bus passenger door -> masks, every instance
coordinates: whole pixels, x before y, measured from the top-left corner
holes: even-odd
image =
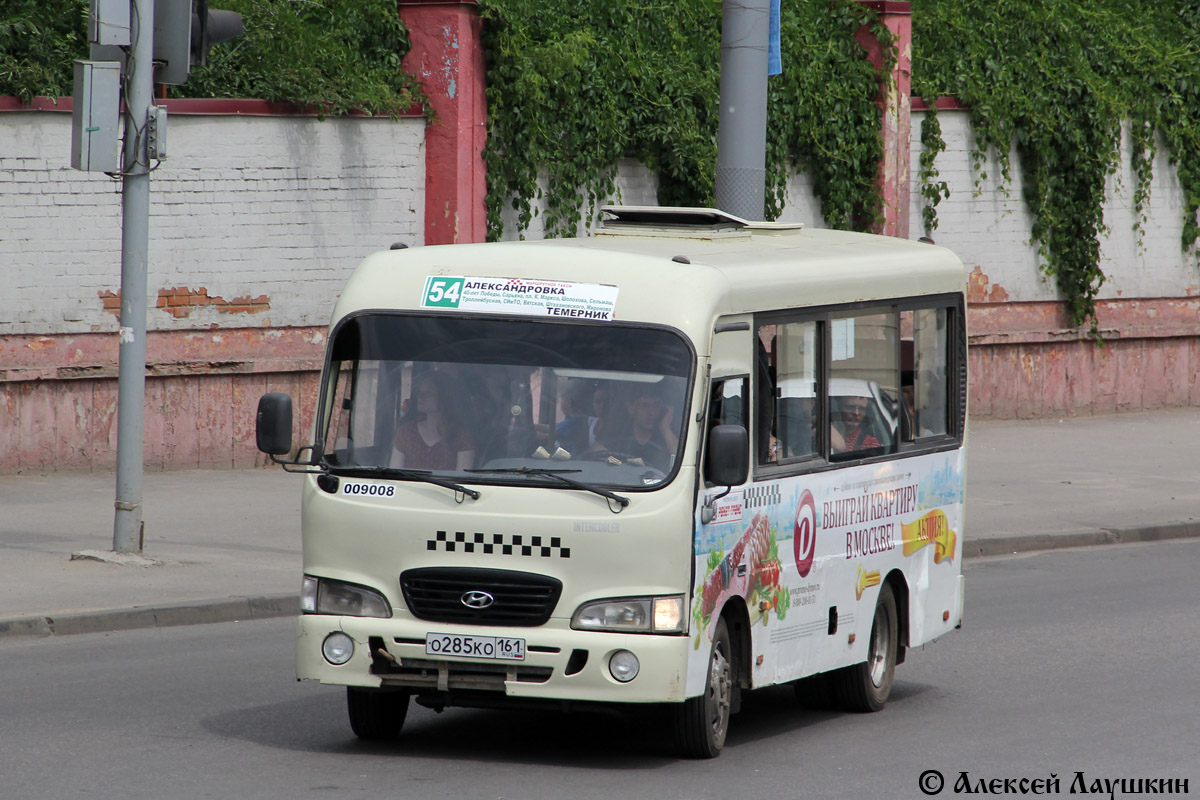
[[[749,375],[712,379],[705,430],[704,470],[700,482],[694,545],[695,577],[692,636],[694,648],[706,654],[722,608],[734,597],[744,601],[749,591],[752,578],[743,557],[745,527],[748,521],[743,512],[743,496],[749,460],[749,441],[746,429],[748,419]],[[721,482],[721,467],[713,463],[723,449],[726,457],[733,455],[730,451],[731,444],[740,448],[741,479],[735,484]],[[740,428],[742,435],[729,438],[715,436],[714,432],[730,432],[730,427]]]

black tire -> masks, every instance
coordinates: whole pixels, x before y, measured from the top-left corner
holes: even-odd
[[[674,728],[678,749],[681,755],[691,758],[713,758],[718,756],[724,745],[729,726],[734,689],[735,663],[726,621],[722,618],[718,621],[709,658],[704,692],[700,696],[689,699],[675,708]]]
[[[885,584],[881,589],[876,605],[866,662],[836,671],[832,677],[839,705],[847,711],[858,712],[873,712],[881,710],[889,697],[893,682],[897,657],[899,633],[897,607],[891,587]]]
[[[369,740],[385,740],[395,738],[399,733],[405,721],[409,705],[409,693],[405,691],[386,690],[357,687],[347,687],[347,708],[352,730],[357,737]]]

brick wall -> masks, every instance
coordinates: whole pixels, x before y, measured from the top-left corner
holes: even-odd
[[[318,120],[311,116],[280,116],[264,102],[221,101],[212,113],[190,116],[188,101],[170,101],[169,156],[152,175],[149,229],[146,456],[148,468],[227,467],[262,463],[253,443],[253,410],[262,391],[290,391],[297,399],[296,438],[307,441],[313,393],[331,307],[350,271],[365,254],[398,241],[421,245],[424,233],[424,118]],[[119,183],[106,176],[69,169],[71,116],[40,100],[37,110],[0,102],[0,472],[111,468],[115,461],[121,221]]]
[[[1023,183],[1017,153],[1011,153],[1011,181],[1003,187],[998,159],[991,153],[978,173],[971,168],[970,151],[973,146],[968,110],[942,110],[938,116],[947,150],[937,157],[936,166],[952,194],[937,207],[939,224],[932,236],[938,243],[954,249],[971,269],[978,268],[972,283],[990,301],[1058,301],[1057,288],[1040,272],[1036,247],[1030,242],[1032,219],[1022,198]],[[1129,165],[1130,137],[1123,133],[1120,168],[1108,180],[1105,220],[1110,232],[1101,241],[1101,267],[1108,278],[1099,295],[1104,299],[1193,296],[1200,293],[1200,277],[1196,255],[1182,252],[1180,245],[1182,193],[1166,149],[1160,148],[1154,160],[1147,221],[1140,243],[1133,230],[1133,193],[1136,181]],[[914,111],[911,174],[917,180],[920,124],[926,113]],[[920,236],[921,200],[915,184],[911,199],[912,236]]]
[[[597,205],[657,205],[657,177],[634,159],[624,159],[616,165],[616,191],[613,196],[602,201]],[[500,213],[504,228],[502,239],[513,242],[518,239],[539,240],[545,238],[544,211],[546,206],[544,196],[530,201],[534,214],[529,229],[519,233],[516,226],[517,214],[507,203]],[[579,230],[581,234],[595,226],[597,219],[589,219],[587,215],[586,196],[583,205]],[[542,189],[548,188],[548,184],[544,178],[539,182]]]
[[[657,197],[658,179],[647,167],[632,159],[623,159],[617,166],[616,184],[618,189],[614,196],[603,201],[600,205],[658,205]],[[813,191],[811,178],[805,173],[793,173],[788,181],[785,200],[786,204],[779,219],[786,222],[801,222],[810,226],[819,227],[824,224],[819,203]],[[544,239],[545,231],[541,216],[545,206],[544,200],[538,199],[531,203],[536,212],[530,227],[524,234],[525,239]],[[516,213],[507,205],[502,213],[505,240],[515,240],[519,237],[515,227]],[[586,219],[586,206],[581,221],[580,232],[594,228],[596,221]],[[541,185],[544,190],[547,185],[543,179]]]
[[[176,330],[212,326],[284,327],[327,324],[331,302],[354,265],[366,253],[400,241],[423,243],[424,120],[332,119],[321,122],[312,117],[197,116],[169,115],[169,157],[151,177],[148,326],[152,330]],[[70,170],[70,114],[42,112],[0,112],[0,334],[50,334],[116,330],[111,301],[120,287],[120,184],[104,175]],[[176,312],[181,294],[190,296],[187,313]]]
[[[1182,193],[1167,152],[1160,148],[1154,160],[1147,219],[1140,239],[1133,229],[1134,176],[1129,166],[1130,136],[1122,134],[1120,167],[1108,180],[1105,220],[1109,230],[1101,242],[1101,267],[1107,279],[1101,290],[1097,313],[1103,347],[1085,329],[1071,328],[1054,283],[1041,272],[1036,247],[1029,241],[1032,219],[1023,202],[1019,159],[1011,153],[1011,181],[1002,186],[998,159],[991,153],[978,171],[972,170],[969,113],[964,110],[941,110],[939,120],[947,147],[935,164],[952,195],[938,206],[939,225],[932,238],[956,251],[970,270],[968,302],[971,345],[971,416],[978,418],[1026,418],[1120,412],[1200,404],[1200,267],[1195,253],[1180,250]],[[921,111],[913,119],[912,176],[917,178]],[[919,234],[921,199],[914,185],[911,207],[914,236]]]
[[[236,466],[262,462],[251,442],[253,407],[262,391],[287,390],[297,397],[296,439],[305,440],[330,308],[346,277],[363,255],[397,241],[424,243],[425,120],[418,117],[398,121],[279,116],[269,103],[230,101],[191,116],[187,101],[171,103],[169,157],[151,177],[146,460],[151,468]],[[1055,290],[1040,273],[1014,154],[1012,181],[1002,189],[994,156],[978,174],[971,169],[969,114],[951,110],[939,114],[947,148],[936,165],[953,193],[939,208],[940,225],[933,238],[957,251],[970,270],[971,410],[975,417],[1033,417],[1200,404],[1200,274],[1195,255],[1179,251],[1181,192],[1165,151],[1156,155],[1148,221],[1140,241],[1131,231],[1133,178],[1126,161],[1111,179],[1103,266],[1108,276],[1099,310],[1105,348],[1066,324]],[[111,468],[114,460],[121,223],[119,186],[106,176],[69,170],[70,114],[22,107],[0,98],[0,471]],[[624,160],[618,167],[619,203],[656,204],[657,181],[643,166]],[[824,224],[808,177],[800,172],[791,178],[783,220]],[[920,111],[913,124],[912,175],[916,180]],[[920,198],[912,192],[912,236],[919,236]],[[542,236],[539,216],[526,238]]]

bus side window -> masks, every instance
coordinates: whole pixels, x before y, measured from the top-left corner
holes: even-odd
[[[781,333],[777,356],[776,419],[774,428],[777,439],[778,461],[811,457],[818,454],[819,441],[817,424],[819,419],[818,382],[820,367],[823,361],[818,336],[819,327],[816,321],[783,323],[779,326]]]
[[[748,392],[748,379],[744,377],[713,380],[710,404],[709,429],[721,424],[734,424],[746,426],[746,404]]]
[[[765,325],[759,327],[755,338],[756,368],[755,417],[757,430],[755,438],[756,460],[758,464],[773,464],[778,462],[778,447],[775,428],[775,414],[776,378],[775,355],[777,339],[777,325]]]
[[[730,424],[746,427],[749,390],[749,382],[747,377],[716,379],[712,383],[709,407],[709,416],[706,430],[710,432],[715,426]]]
[[[823,324],[815,320],[801,321],[783,321],[759,326],[757,338],[758,385],[756,390],[757,446],[757,462],[763,465],[778,465],[784,462],[814,457],[820,454],[821,439],[818,424],[821,414],[821,401],[818,391],[819,377],[823,369],[821,330]]]
[[[914,372],[915,426],[918,436],[949,434],[948,417],[948,360],[949,340],[946,308],[917,309],[915,324],[915,368]]]
[[[901,409],[898,356],[900,352],[898,332],[899,324],[898,315],[894,306],[841,312],[832,315],[830,326],[831,361],[827,392],[831,421],[831,457],[840,459],[896,452],[898,435],[903,431],[899,420]]]
[[[949,339],[948,308],[936,307],[904,311],[901,315],[901,389],[904,402],[904,440],[911,441],[925,437],[949,434]]]

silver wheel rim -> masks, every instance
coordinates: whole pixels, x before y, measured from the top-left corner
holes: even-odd
[[[871,646],[868,658],[870,677],[873,685],[877,688],[881,687],[884,682],[888,664],[889,639],[890,635],[887,614],[881,604],[876,610],[873,625]]]
[[[711,661],[706,703],[710,723],[715,741],[720,745],[723,741],[730,710],[731,669],[729,661],[720,645],[714,647]]]

